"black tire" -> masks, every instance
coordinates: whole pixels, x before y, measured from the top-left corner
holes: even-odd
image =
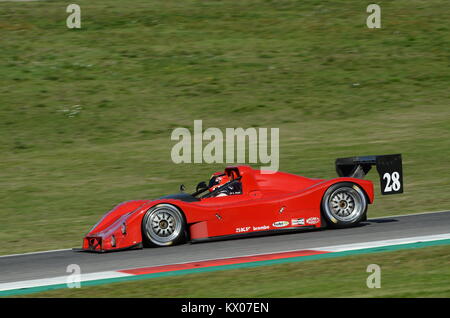
[[[329,227],[340,228],[351,227],[366,219],[366,216],[368,203],[366,195],[363,189],[354,183],[348,182],[344,182],[335,184],[328,188],[323,197],[321,205],[323,217],[324,217]]]
[[[184,216],[180,209],[170,204],[158,204],[147,211],[142,220],[142,227],[143,241],[145,246],[168,246],[177,244],[186,240],[186,224]]]

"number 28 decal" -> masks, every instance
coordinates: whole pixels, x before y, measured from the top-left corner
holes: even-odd
[[[384,191],[385,192],[390,192],[394,191],[395,192],[400,190],[401,186],[400,179],[400,174],[396,171],[391,174],[387,172],[383,175],[383,180],[387,179],[386,180],[386,185]]]

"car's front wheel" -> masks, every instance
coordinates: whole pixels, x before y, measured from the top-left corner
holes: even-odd
[[[356,184],[348,182],[343,182],[332,185],[325,193],[322,202],[322,209],[323,215],[330,227],[340,228],[348,227],[356,224],[365,219],[367,208],[367,199],[363,190]]]
[[[158,204],[148,210],[143,218],[142,225],[143,238],[146,245],[166,246],[173,245],[182,241],[185,239],[185,232],[186,226],[182,212],[175,206],[168,204]]]

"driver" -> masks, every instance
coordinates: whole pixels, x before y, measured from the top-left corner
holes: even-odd
[[[212,175],[210,180],[209,183],[209,190],[210,192],[214,191],[217,187],[221,186],[226,183],[230,181],[230,179],[226,174],[219,172],[217,172]]]
[[[219,173],[214,173],[211,177],[209,184],[209,191],[212,192],[219,187],[227,183],[232,180],[230,177],[223,173],[217,172]],[[225,187],[218,192],[215,196],[218,197],[231,195],[238,194],[242,194],[242,187],[240,182],[237,182]]]

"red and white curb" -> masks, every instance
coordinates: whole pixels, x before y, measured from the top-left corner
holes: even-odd
[[[419,236],[398,239],[384,240],[360,243],[339,245],[314,248],[306,250],[293,250],[274,253],[240,256],[218,259],[202,260],[176,264],[172,264],[139,268],[124,269],[115,271],[108,271],[84,274],[81,274],[79,278],[80,283],[85,282],[124,277],[186,270],[239,264],[260,262],[265,261],[303,257],[328,253],[350,251],[414,243],[437,241],[450,239],[450,233],[444,234]],[[73,281],[69,281],[69,276],[60,276],[50,278],[4,283],[0,284],[0,291],[7,291],[31,288],[73,283]]]
[[[137,275],[150,274],[174,271],[203,268],[207,267],[231,265],[255,262],[288,258],[307,256],[322,254],[328,252],[316,250],[296,250],[298,251],[278,252],[280,253],[261,254],[245,256],[225,258],[221,259],[207,260],[192,262],[176,264],[149,267],[121,270],[118,272],[128,274]]]

